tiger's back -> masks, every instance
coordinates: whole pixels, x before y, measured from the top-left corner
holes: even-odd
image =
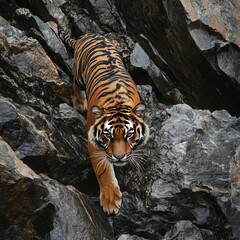
[[[88,122],[88,128],[93,122],[89,120],[92,116],[91,109],[92,106],[97,105],[103,108],[108,108],[112,106],[125,105],[133,107],[140,102],[139,95],[137,91],[136,86],[129,74],[126,70],[122,61],[121,57],[111,42],[103,36],[96,34],[87,34],[77,40],[75,45],[74,64],[74,80],[81,86],[86,86],[86,92],[88,100]]]

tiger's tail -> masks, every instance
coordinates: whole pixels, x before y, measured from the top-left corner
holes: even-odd
[[[72,48],[75,49],[75,47],[77,40],[71,38],[70,34],[69,33],[69,32],[64,31],[64,29],[60,26],[59,25],[57,26],[58,34],[61,40]]]

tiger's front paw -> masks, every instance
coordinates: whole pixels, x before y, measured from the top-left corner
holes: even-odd
[[[105,186],[100,189],[100,204],[103,208],[103,211],[107,213],[108,214],[113,214],[111,213],[117,214],[120,208],[122,200],[122,194],[120,190],[119,186],[114,186],[116,187],[110,186]]]

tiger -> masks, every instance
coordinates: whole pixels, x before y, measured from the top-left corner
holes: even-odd
[[[100,192],[100,204],[106,214],[117,214],[122,204],[122,194],[113,167],[124,166],[128,163],[136,166],[140,166],[138,157],[141,158],[138,151],[147,141],[149,137],[149,127],[143,119],[146,108],[144,104],[140,102],[140,96],[137,90],[137,87],[124,65],[122,58],[116,48],[109,39],[102,35],[95,33],[86,33],[76,40],[71,38],[70,34],[58,25],[58,33],[61,40],[69,46],[74,49],[74,61],[73,94],[79,110],[84,110],[84,98],[81,91],[85,90],[87,98],[87,110],[88,149],[93,169],[99,184]]]

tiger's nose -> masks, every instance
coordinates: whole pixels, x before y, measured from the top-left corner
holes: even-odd
[[[119,160],[119,161],[124,159],[125,155],[126,154],[119,155],[113,154],[113,158],[117,159],[115,160]]]

